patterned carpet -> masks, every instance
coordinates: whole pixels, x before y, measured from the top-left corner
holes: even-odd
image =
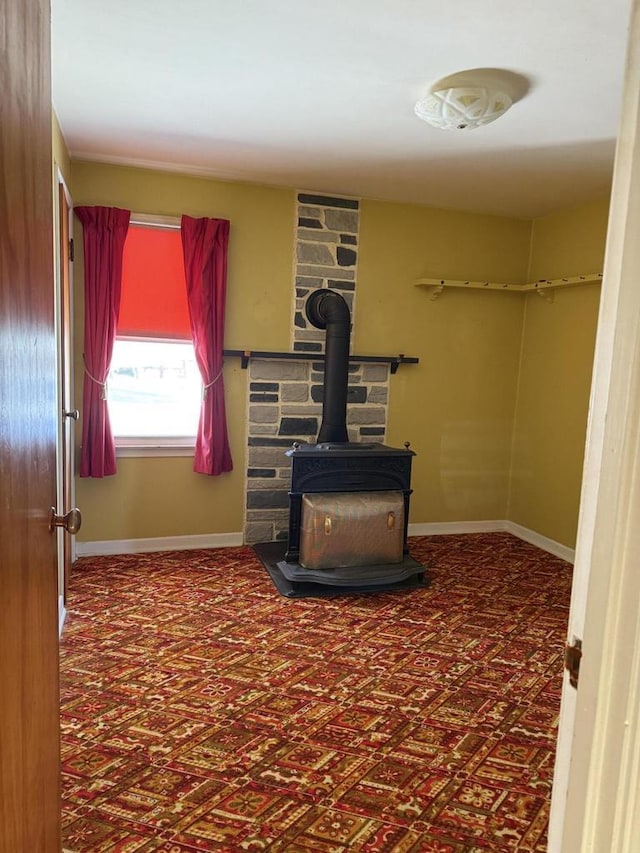
[[[73,574],[68,618],[62,641],[62,748],[64,847],[77,853],[115,851],[325,853],[474,853],[546,850],[546,835],[572,566],[504,533],[413,538],[410,553],[429,567],[429,588],[324,599],[288,599],[279,595],[250,548],[80,559]]]

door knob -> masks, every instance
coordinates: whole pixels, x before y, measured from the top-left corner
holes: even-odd
[[[67,418],[71,418],[75,420],[79,420],[79,410],[77,409],[67,411],[63,410],[63,417]]]
[[[82,520],[81,512],[78,508],[74,508],[64,515],[57,515],[54,507],[51,507],[49,517],[49,530],[52,531],[57,527],[61,527],[74,536],[79,530],[81,526]]]

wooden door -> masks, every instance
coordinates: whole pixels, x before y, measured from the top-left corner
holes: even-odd
[[[48,0],[0,3],[0,174],[0,475],[0,853],[56,853],[60,848],[59,741],[57,610],[57,567],[55,538],[49,531],[49,508],[56,503],[56,344],[54,330],[53,219],[51,141],[50,26]]]

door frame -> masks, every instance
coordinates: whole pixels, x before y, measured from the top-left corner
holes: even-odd
[[[73,232],[73,201],[67,184],[59,167],[55,164],[54,175],[54,238],[55,326],[57,356],[56,365],[56,394],[57,416],[56,451],[57,507],[60,514],[68,512],[75,504],[75,438],[74,421],[65,417],[64,410],[75,409],[74,354],[73,318],[74,314],[73,285],[73,261],[68,252],[63,256],[59,195],[63,192],[68,206],[67,232],[71,240]],[[65,558],[65,547],[71,564],[76,560],[76,539],[62,528],[57,527],[59,633],[61,634],[66,616],[66,592],[68,585],[69,566]],[[63,260],[68,263],[68,310],[64,310],[64,277],[62,273]],[[65,334],[68,338],[66,367],[63,352]],[[64,386],[65,380],[68,384],[69,401],[64,399]],[[68,431],[72,437],[69,445],[65,446]],[[65,328],[65,315],[67,315],[68,328]],[[64,482],[68,475],[69,483]]]
[[[640,572],[640,299],[640,0],[633,0],[619,135],[617,145],[594,367],[568,639],[581,638],[583,655],[577,691],[570,686],[565,673],[549,833],[549,853],[581,853],[614,850],[618,853],[635,853],[640,847]]]

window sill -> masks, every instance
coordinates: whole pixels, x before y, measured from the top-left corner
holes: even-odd
[[[125,443],[120,444],[116,441],[116,457],[123,457],[193,457],[195,449],[194,444],[188,445],[181,445],[153,444],[149,442],[133,444]]]

